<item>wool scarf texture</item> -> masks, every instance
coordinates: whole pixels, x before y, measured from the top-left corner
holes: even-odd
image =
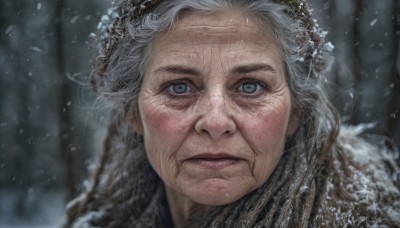
[[[376,136],[360,137],[361,130],[348,127],[342,127],[338,138],[331,148],[329,155],[320,165],[318,172],[313,175],[307,175],[307,161],[300,153],[286,153],[271,176],[265,184],[232,204],[217,207],[205,214],[194,210],[188,219],[174,227],[344,227],[348,226],[357,227],[373,226],[396,227],[400,225],[400,170],[396,161],[399,152],[385,138]],[[131,152],[124,146],[128,143],[114,130],[121,129],[121,125],[109,128],[109,133],[115,136],[108,139],[110,149],[95,170],[92,181],[84,193],[68,205],[66,227],[173,227],[165,195],[163,184],[145,158],[134,158],[133,152],[144,148],[135,148]]]

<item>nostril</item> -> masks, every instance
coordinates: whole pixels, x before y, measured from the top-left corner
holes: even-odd
[[[202,129],[202,133],[205,134],[210,134],[206,129]]]
[[[200,134],[206,135],[212,138],[218,138],[231,135],[235,131],[236,127],[235,123],[231,120],[226,119],[226,120],[216,123],[216,122],[212,123],[212,122],[206,119],[201,119],[196,123],[195,130]]]

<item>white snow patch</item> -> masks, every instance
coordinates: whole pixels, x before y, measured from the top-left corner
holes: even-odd
[[[370,23],[371,28],[372,27],[376,24],[377,20],[377,18],[373,19]]]
[[[376,125],[375,121],[370,123],[360,124],[356,126],[350,126],[342,127],[340,130],[340,134],[344,136],[348,135],[352,135],[352,136],[361,134],[362,133],[369,129],[374,128]]]
[[[325,45],[325,49],[330,52],[333,51],[334,47],[334,46],[331,42],[327,42]]]
[[[390,219],[395,222],[400,223],[400,210],[398,212],[399,204],[394,203],[390,205],[384,205],[379,202],[383,199],[389,199],[394,195],[399,195],[400,193],[396,186],[394,185],[393,180],[396,180],[398,175],[400,175],[400,170],[395,163],[398,153],[390,151],[384,147],[377,145],[371,143],[362,138],[357,136],[366,130],[375,126],[375,123],[370,123],[351,127],[345,126],[341,128],[338,140],[340,140],[344,148],[347,155],[351,160],[349,168],[353,174],[353,180],[345,187],[354,193],[352,195],[357,202],[364,203],[368,205],[367,209],[374,213],[386,214]],[[388,175],[386,166],[389,162],[394,170],[392,176]],[[360,222],[364,218],[355,218],[356,222]],[[380,221],[376,221],[376,225],[380,227]]]
[[[97,30],[101,30],[103,25],[103,23],[101,22],[99,22],[97,28]]]
[[[304,193],[308,191],[308,186],[302,186],[300,189],[300,193]]]
[[[30,50],[32,50],[36,52],[40,53],[43,51],[41,49],[35,46],[31,47],[30,46]]]
[[[73,24],[77,22],[79,18],[79,16],[77,15],[73,17],[70,21],[71,24]]]
[[[13,31],[14,27],[14,25],[11,25],[7,26],[7,27],[5,31],[5,34],[8,35]]]
[[[387,208],[386,211],[391,219],[394,221],[395,221],[400,224],[400,212],[398,211],[396,211],[392,208]]]
[[[103,15],[101,19],[102,22],[108,22],[109,20],[109,16],[107,15]]]

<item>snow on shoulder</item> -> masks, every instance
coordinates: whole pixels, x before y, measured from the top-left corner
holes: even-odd
[[[342,155],[339,151],[334,163],[335,169],[343,179],[340,187],[350,195],[354,204],[354,210],[359,210],[359,216],[355,216],[346,224],[351,225],[363,223],[372,226],[381,226],[385,224],[400,224],[400,200],[399,183],[400,171],[399,167],[396,163],[399,157],[399,153],[394,145],[392,149],[387,144],[388,140],[381,136],[360,136],[368,129],[374,127],[374,124],[364,124],[356,126],[342,126],[338,139],[338,145],[342,147]],[[333,176],[331,188],[335,182]],[[339,213],[338,217],[340,217],[340,211],[336,211]]]

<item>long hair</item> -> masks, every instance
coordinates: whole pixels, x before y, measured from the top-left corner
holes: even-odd
[[[293,110],[299,113],[299,127],[295,134],[286,141],[285,154],[274,172],[263,187],[233,204],[219,207],[210,214],[204,224],[216,224],[230,213],[237,216],[230,216],[232,224],[240,218],[238,208],[260,202],[257,210],[253,208],[247,215],[254,218],[246,220],[250,225],[262,220],[265,224],[288,225],[295,221],[305,226],[312,212],[313,203],[316,199],[316,179],[322,171],[321,166],[338,134],[339,120],[337,113],[325,96],[321,80],[324,76],[326,67],[329,62],[331,45],[324,42],[324,33],[313,23],[307,3],[301,0],[172,0],[147,0],[143,1],[121,0],[114,5],[110,15],[103,17],[103,22],[99,26],[99,32],[94,38],[94,46],[97,51],[92,62],[91,86],[106,103],[110,109],[110,120],[101,158],[97,167],[92,176],[87,190],[69,205],[67,213],[67,224],[71,225],[90,211],[100,211],[101,207],[104,212],[93,215],[98,223],[109,227],[120,226],[138,216],[133,208],[143,209],[150,203],[152,195],[157,191],[160,181],[148,165],[142,136],[138,135],[127,125],[127,121],[138,118],[138,96],[152,42],[161,34],[171,28],[181,12],[186,11],[210,12],[238,8],[255,15],[271,34],[281,51],[285,69],[287,83],[291,93]],[[269,208],[267,213],[265,207]]]

